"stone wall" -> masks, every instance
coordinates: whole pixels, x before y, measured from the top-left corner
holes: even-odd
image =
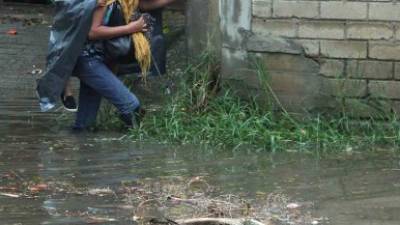
[[[337,1],[283,0],[253,0],[253,17],[252,32],[262,35],[268,34],[287,38],[303,46],[307,56],[317,59],[321,63],[320,75],[330,79],[331,83],[343,82],[340,78],[347,78],[352,88],[342,93],[349,97],[355,97],[359,98],[374,97],[389,99],[400,99],[400,66],[398,62],[400,58],[400,4],[392,1],[373,0],[345,1],[341,0]]]
[[[220,27],[222,46],[222,73],[225,81],[237,86],[243,93],[251,96],[260,95],[260,82],[250,61],[255,57],[261,60],[267,68],[269,79],[269,84],[278,96],[280,102],[288,109],[294,111],[320,111],[326,109],[350,112],[362,116],[399,110],[400,106],[400,2],[389,0],[255,0],[248,1],[235,0],[219,0]]]

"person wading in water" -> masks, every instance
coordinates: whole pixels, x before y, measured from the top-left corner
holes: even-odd
[[[50,53],[48,58],[50,67],[47,74],[38,82],[38,93],[40,100],[42,111],[47,111],[53,107],[55,97],[60,90],[61,85],[67,83],[69,75],[74,74],[81,80],[79,103],[79,107],[75,122],[74,129],[79,130],[83,130],[95,123],[96,117],[100,106],[101,98],[105,98],[116,107],[123,122],[129,127],[134,127],[137,123],[140,110],[140,104],[137,98],[115,75],[108,66],[114,62],[107,61],[103,50],[98,43],[102,41],[128,35],[132,35],[133,43],[134,41],[136,59],[141,67],[142,71],[149,69],[151,57],[150,49],[148,41],[144,37],[143,32],[146,32],[148,28],[142,16],[136,21],[130,21],[131,15],[138,7],[142,7],[147,10],[153,10],[164,6],[173,0],[131,0],[123,0],[107,1],[107,5],[98,4],[98,7],[93,7],[93,1],[84,1],[72,0],[61,4],[55,19],[55,25],[69,25],[65,22],[75,22],[70,20],[75,18],[64,14],[67,13],[75,13],[82,16],[78,9],[86,8],[93,11],[93,13],[78,19],[83,19],[77,24],[69,24],[74,32],[62,26],[52,34],[50,48]],[[104,21],[107,9],[109,5],[117,1],[122,6],[122,10],[127,24],[122,26],[108,27]],[[68,30],[71,34],[72,38],[67,39],[58,33],[67,33]],[[75,51],[69,50],[72,49],[80,49],[79,54],[74,55]],[[62,9],[63,5],[69,7],[68,11]],[[58,63],[64,59],[64,65],[60,66]],[[63,48],[57,47],[57,43],[64,47]],[[57,36],[62,37],[61,40],[57,40]],[[80,6],[74,8],[74,3]],[[91,24],[86,24],[89,20]],[[62,73],[55,73],[58,71]]]

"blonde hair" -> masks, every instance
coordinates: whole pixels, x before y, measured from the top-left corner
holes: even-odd
[[[150,68],[151,64],[151,49],[149,41],[142,32],[137,32],[132,34],[132,39],[135,49],[135,57],[142,71],[143,80],[146,80],[147,74]],[[139,0],[111,0],[107,0],[107,5],[111,4],[116,1],[118,1],[121,5],[126,23],[128,24],[131,20],[133,14],[139,7]]]

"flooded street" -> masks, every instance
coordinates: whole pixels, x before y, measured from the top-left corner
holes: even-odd
[[[48,23],[26,27],[20,22],[4,22],[0,28],[0,224],[137,224],[133,219],[135,212],[135,193],[132,188],[152,183],[154,191],[162,190],[176,180],[178,186],[188,184],[195,177],[202,177],[212,189],[210,196],[231,195],[240,196],[250,202],[270,196],[286,196],[288,202],[297,203],[316,218],[322,218],[319,223],[335,225],[400,225],[400,157],[392,151],[383,151],[370,155],[363,155],[355,152],[320,158],[314,155],[294,153],[275,154],[261,153],[246,153],[246,149],[237,153],[215,149],[204,150],[189,146],[174,147],[161,144],[141,143],[126,140],[123,133],[104,133],[72,134],[68,128],[68,124],[56,123],[60,113],[48,114],[40,114],[34,94],[35,78],[30,73],[34,65],[42,69],[46,50]],[[8,36],[4,31],[11,27],[16,27],[19,32],[17,36]]]
[[[46,116],[29,113],[26,106],[35,101],[27,96],[14,99],[14,103],[2,101],[2,109],[6,107],[11,116],[1,116],[0,162],[0,214],[0,224],[87,224],[90,217],[113,218],[116,222],[106,222],[101,224],[133,224],[132,218],[135,210],[132,204],[118,194],[97,195],[96,190],[109,189],[118,193],[126,184],[131,185],[142,180],[150,179],[156,183],[161,180],[174,177],[187,182],[193,177],[202,176],[215,189],[213,195],[233,194],[242,196],[247,199],[254,199],[271,193],[287,195],[292,201],[306,206],[315,217],[325,217],[329,219],[330,224],[377,224],[398,224],[400,220],[400,172],[399,157],[387,152],[374,156],[357,155],[325,159],[299,154],[252,154],[214,153],[183,147],[177,148],[156,144],[143,144],[117,140],[123,134],[97,133],[82,135],[70,134],[67,129],[51,128],[50,119]],[[37,184],[46,184],[46,189],[36,192],[32,188]],[[11,193],[18,196],[5,196],[4,193]]]

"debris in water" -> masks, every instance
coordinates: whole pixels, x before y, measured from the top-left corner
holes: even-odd
[[[289,203],[286,207],[289,209],[296,209],[300,207],[301,207],[301,205],[296,203]]]
[[[204,193],[210,190],[210,188],[209,184],[205,181],[203,177],[200,177],[198,176],[191,179],[188,184],[188,188],[193,191],[197,191],[204,192]]]
[[[162,206],[161,202],[155,199],[149,199],[139,203],[135,212],[134,220],[146,221],[147,222],[153,219],[158,219],[163,220],[161,219],[165,218],[164,214],[161,210]]]
[[[40,69],[35,69],[31,71],[31,74],[34,75],[39,75],[43,73],[44,72]]]
[[[29,191],[34,192],[39,192],[48,190],[48,185],[46,184],[35,184],[37,185],[33,185],[28,187]]]
[[[194,218],[192,219],[181,220],[177,221],[177,222],[182,225],[192,225],[211,224],[217,224],[236,225],[263,225],[265,224],[254,219],[245,219],[225,218]]]
[[[8,193],[4,193],[0,192],[0,196],[4,196],[14,198],[19,198],[22,196],[20,195]]]
[[[345,152],[349,154],[353,153],[353,147],[349,146],[347,146],[345,150]]]
[[[32,75],[39,75],[43,73],[43,70],[39,68],[36,67],[36,65],[31,66],[33,67],[33,70],[31,72]]]
[[[13,35],[13,36],[18,34],[17,30],[14,28],[10,29],[6,32],[8,35]]]
[[[0,186],[0,190],[3,191],[10,191],[15,192],[19,189],[15,186]]]
[[[110,195],[114,194],[114,191],[109,188],[100,188],[96,189],[91,189],[87,192],[91,195],[95,195],[100,196]]]
[[[108,222],[117,222],[117,220],[113,218],[106,218],[91,216],[89,217],[88,217],[86,222],[89,224],[102,224]]]
[[[52,204],[45,207],[50,215],[63,215],[69,217],[78,217],[84,220],[89,224],[108,224],[118,222],[122,218],[108,218],[108,209],[126,211],[131,219],[133,213],[133,220],[141,224],[196,225],[222,224],[229,225],[260,225],[281,224],[314,225],[325,224],[326,219],[319,219],[312,216],[309,210],[309,204],[293,201],[281,193],[269,193],[259,192],[256,199],[249,199],[244,195],[216,195],[216,189],[207,182],[205,176],[198,176],[188,180],[179,176],[147,178],[130,182],[124,182],[120,188],[79,188],[68,182],[42,181],[29,182],[15,172],[12,171],[1,175],[2,179],[9,181],[6,186],[0,186],[0,196],[12,198],[36,198],[35,193],[47,190],[51,195],[82,194],[94,198],[105,196],[115,196],[118,200],[123,200],[122,205],[105,205],[95,208],[88,206],[86,211],[58,211]]]

